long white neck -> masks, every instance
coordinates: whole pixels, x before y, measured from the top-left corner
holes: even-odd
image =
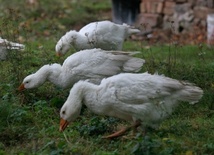
[[[87,82],[83,81],[80,81],[76,83],[70,91],[69,95],[66,101],[62,107],[61,110],[60,114],[61,118],[62,118],[70,122],[75,120],[79,115],[83,104],[88,102],[85,102],[85,98],[86,94],[91,93],[93,94],[94,87],[93,84],[91,84]]]
[[[87,34],[82,34],[76,31],[72,30],[68,32],[61,38],[62,43],[63,42],[64,42],[64,46],[67,46],[66,50],[67,49],[68,49],[72,47],[72,46],[77,50],[81,50],[86,49],[90,47],[89,44],[89,40],[87,36]]]
[[[52,64],[51,66],[50,64],[47,72],[48,73],[47,75],[47,79],[55,85],[61,88],[66,88],[67,82],[69,80],[66,80],[66,76],[63,71],[62,66],[59,64]]]
[[[94,106],[94,102],[96,98],[96,94],[98,87],[99,86],[92,83],[85,81],[79,81],[79,82],[75,84],[71,90],[73,95],[74,94],[75,94],[72,98],[78,97],[79,99],[77,100],[81,99],[81,102],[86,105],[89,109],[93,111],[93,109],[91,109],[91,105],[92,103]]]
[[[75,45],[76,43],[75,48],[78,50],[91,49],[95,47],[96,43],[96,41],[87,37],[87,36],[82,34],[78,34],[78,37],[76,38]]]
[[[47,77],[47,79],[55,85],[59,87],[64,89],[69,88],[70,88],[77,82],[78,82],[81,77],[77,76],[75,72],[74,73],[72,69],[65,67],[67,66],[62,66],[58,64],[54,64],[49,66],[49,73]]]
[[[34,86],[32,87],[37,87],[43,84],[47,80],[49,75],[51,74],[50,65],[45,65],[39,69],[36,73],[30,75],[25,78],[26,79],[33,77],[34,81]]]

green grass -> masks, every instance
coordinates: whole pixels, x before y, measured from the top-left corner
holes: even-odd
[[[194,106],[185,104],[181,104],[175,111],[171,117],[162,123],[159,130],[155,131],[148,131],[144,138],[140,133],[133,137],[130,132],[125,136],[112,140],[103,140],[101,135],[106,135],[114,131],[117,126],[127,125],[127,123],[114,118],[102,117],[92,114],[85,108],[82,110],[81,115],[77,120],[68,127],[64,133],[59,133],[59,109],[67,98],[69,90],[64,90],[57,88],[50,83],[46,83],[42,86],[38,88],[18,93],[17,88],[25,76],[36,71],[44,64],[56,63],[62,63],[67,56],[72,53],[72,49],[65,57],[59,58],[55,57],[55,45],[58,39],[67,31],[71,29],[78,29],[89,22],[97,20],[111,19],[111,6],[110,1],[93,0],[89,2],[85,0],[75,1],[76,0],[68,1],[64,0],[60,1],[39,1],[39,5],[31,6],[24,1],[18,1],[10,2],[6,0],[0,0],[0,9],[2,10],[0,14],[0,36],[9,40],[20,42],[26,44],[26,50],[19,52],[11,52],[7,61],[0,62],[0,137],[0,154],[50,154],[54,155],[61,154],[81,154],[85,155],[90,154],[96,155],[145,154],[149,155],[158,154],[164,155],[175,154],[204,154],[212,154],[214,151],[214,105],[214,51],[202,44],[193,46],[187,45],[183,46],[171,44],[167,45],[159,45],[161,44],[150,45],[143,41],[135,41],[127,40],[124,46],[124,50],[129,51],[141,51],[138,57],[144,58],[147,62],[141,72],[147,71],[151,73],[157,72],[176,79],[194,82],[204,90],[204,95],[201,101]]]

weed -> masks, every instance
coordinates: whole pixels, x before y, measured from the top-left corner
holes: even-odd
[[[96,135],[94,136],[103,135],[105,133],[113,130],[114,124],[116,125],[117,121],[118,123],[117,119],[113,118],[101,118],[97,116],[93,116],[88,120],[87,121],[87,125],[86,123],[84,124],[80,124],[75,126],[75,128],[79,131],[81,136],[91,136]]]
[[[156,154],[157,153],[153,152],[153,149],[161,147],[160,146],[159,142],[155,141],[157,140],[151,140],[148,136],[142,137],[142,135],[141,135],[134,147],[132,149],[131,153],[136,154],[134,155],[139,155],[143,153],[146,155]]]

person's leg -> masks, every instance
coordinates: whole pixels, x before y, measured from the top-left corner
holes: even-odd
[[[112,8],[113,22],[117,23],[118,24],[124,24],[122,23],[130,24],[130,25],[134,24],[139,13],[140,4],[140,0],[112,0]]]

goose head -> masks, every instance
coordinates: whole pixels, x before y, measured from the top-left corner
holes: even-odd
[[[65,55],[71,47],[72,46],[75,44],[77,35],[78,32],[72,30],[72,31],[67,32],[57,43],[55,47],[56,55],[59,56]]]
[[[60,127],[59,129],[61,132],[64,131],[66,127],[67,127],[69,123],[74,121],[79,116],[81,109],[82,105],[81,107],[81,101],[75,100],[68,99],[63,106],[60,111]]]
[[[74,85],[70,92],[68,97],[66,101],[62,107],[60,111],[60,126],[59,131],[64,131],[66,127],[67,127],[69,123],[74,121],[80,114],[81,109],[82,107],[83,91],[82,87],[81,82],[78,82],[78,83]]]
[[[42,78],[38,78],[35,74],[32,74],[26,77],[18,88],[19,91],[21,91],[25,89],[30,89],[35,88],[43,84],[44,82],[44,80],[40,80],[44,78],[40,77]]]
[[[21,91],[25,89],[30,89],[35,88],[43,84],[46,80],[49,74],[49,67],[50,69],[49,65],[46,65],[42,67],[35,73],[31,74],[24,78],[24,79],[21,84],[18,88],[19,91]]]

